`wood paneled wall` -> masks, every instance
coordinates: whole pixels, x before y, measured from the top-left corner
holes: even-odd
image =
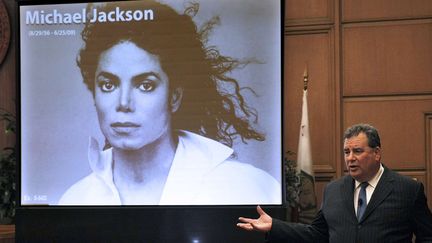
[[[16,77],[15,66],[15,30],[16,29],[12,28],[15,17],[13,14],[14,4],[15,4],[13,0],[0,0],[3,1],[7,9],[11,26],[11,37],[9,47],[4,59],[0,64],[0,109],[15,113],[15,81]],[[0,149],[7,146],[11,146],[15,143],[15,138],[13,135],[9,136],[4,135],[3,131],[4,129],[3,122],[0,122],[1,131],[0,134]]]
[[[326,1],[316,0],[305,1],[301,0],[285,0],[285,20],[284,87],[284,126],[285,150],[297,152],[301,113],[303,81],[303,72],[307,66],[309,79],[308,86],[308,98],[309,120],[316,186],[317,197],[320,204],[322,197],[322,190],[327,183],[340,175],[342,170],[339,153],[340,149],[340,129],[341,125],[340,88],[340,76],[337,70],[339,59],[337,50],[339,30],[335,22],[338,6],[337,2],[330,0]]]
[[[383,162],[389,167],[424,183],[430,207],[432,204],[432,54],[432,0],[329,0],[325,1],[311,0],[285,0],[285,134],[285,149],[296,151],[300,118],[302,75],[305,65],[309,68],[309,112],[317,193],[320,201],[323,187],[328,182],[345,174],[345,166],[343,161],[341,135],[348,126],[358,123],[370,123],[379,129],[382,141],[383,153]]]

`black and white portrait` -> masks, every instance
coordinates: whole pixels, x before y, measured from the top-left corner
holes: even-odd
[[[21,108],[21,205],[231,205],[282,204],[281,174],[282,142],[281,119],[281,21],[279,1],[242,0],[228,1],[164,1],[145,0],[89,4],[72,4],[25,6],[20,7],[20,86]]]

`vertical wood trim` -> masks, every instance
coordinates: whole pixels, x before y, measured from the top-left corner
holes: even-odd
[[[342,72],[343,69],[342,64],[342,33],[341,29],[342,13],[341,7],[344,0],[335,0],[334,9],[335,7],[334,14],[335,18],[334,31],[334,62],[335,94],[335,139],[335,159],[337,168],[335,177],[339,178],[343,176],[345,165],[342,156],[342,142],[343,126],[343,113],[342,115],[343,108],[342,79],[343,81]]]
[[[432,208],[432,112],[427,112],[429,113],[425,113],[425,143],[426,165],[426,183],[425,187],[427,188],[426,195],[428,199],[428,202],[429,208]]]

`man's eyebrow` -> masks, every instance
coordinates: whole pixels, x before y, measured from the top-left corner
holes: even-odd
[[[144,72],[146,73],[142,73],[137,75],[132,78],[133,82],[138,82],[150,76],[152,76],[156,77],[157,80],[161,80],[160,75],[154,72]]]
[[[108,79],[118,80],[118,76],[115,75],[109,72],[103,71],[104,72],[100,72],[97,76],[97,78],[102,76],[103,77],[110,78]]]
[[[356,150],[363,149],[362,147],[353,147],[352,150]],[[344,147],[343,150],[350,150],[352,149],[348,147]]]

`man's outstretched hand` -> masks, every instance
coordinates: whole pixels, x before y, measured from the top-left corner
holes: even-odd
[[[249,218],[239,217],[239,223],[237,223],[237,226],[248,231],[252,231],[253,230],[261,232],[269,232],[272,226],[272,218],[266,213],[263,210],[260,206],[257,206],[257,211],[259,215],[260,215],[258,219],[253,219]]]

